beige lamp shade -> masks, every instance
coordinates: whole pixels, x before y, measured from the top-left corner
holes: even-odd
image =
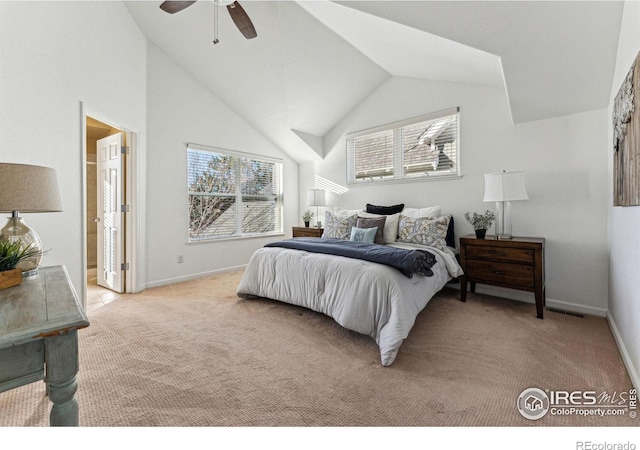
[[[24,213],[59,212],[63,211],[59,188],[55,169],[41,166],[7,163],[0,163],[0,212],[10,212],[17,211]]]

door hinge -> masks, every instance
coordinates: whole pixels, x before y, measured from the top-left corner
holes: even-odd
[[[129,263],[122,263],[121,265],[121,269],[122,271],[126,271],[130,269],[130,267]]]
[[[121,146],[121,153],[124,154],[129,154],[130,150],[131,149],[127,146]]]
[[[123,204],[121,206],[121,212],[126,213],[130,212],[130,209],[129,205]]]

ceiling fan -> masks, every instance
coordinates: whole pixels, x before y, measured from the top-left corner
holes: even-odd
[[[214,0],[215,8],[215,33],[214,44],[218,43],[217,17],[218,7],[219,5],[226,6],[233,21],[239,30],[244,36],[247,39],[251,39],[257,36],[256,30],[247,14],[238,1],[228,0]],[[173,14],[181,11],[192,5],[197,0],[189,1],[182,1],[168,0],[163,2],[160,6],[162,10],[168,13]]]

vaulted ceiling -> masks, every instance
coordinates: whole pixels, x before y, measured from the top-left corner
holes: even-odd
[[[390,77],[399,76],[492,86],[506,90],[514,124],[607,107],[611,88],[623,3],[614,1],[310,1],[240,1],[258,32],[256,39],[246,40],[235,27],[225,7],[219,9],[219,43],[214,45],[214,1],[201,0],[181,12],[171,15],[159,9],[160,1],[126,1],[126,6],[146,37],[270,140],[297,161],[316,160],[324,157],[323,137],[351,111]]]

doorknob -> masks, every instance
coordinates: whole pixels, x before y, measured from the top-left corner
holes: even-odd
[[[101,221],[100,218],[96,218],[95,217],[94,222],[99,223]]]

